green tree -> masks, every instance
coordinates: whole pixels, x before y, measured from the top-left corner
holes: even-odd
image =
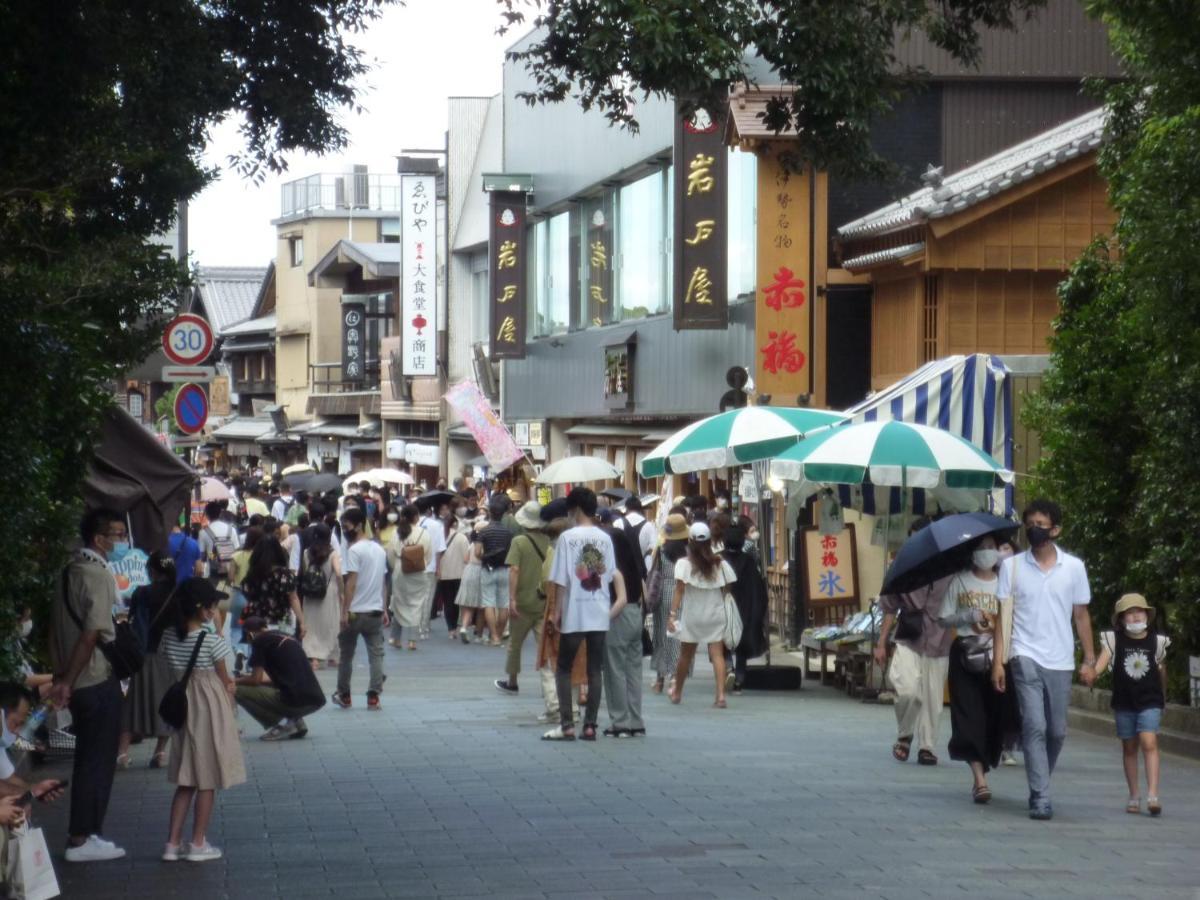
[[[769,3],[752,0],[547,0],[500,0],[509,27],[529,21],[543,30],[536,40],[511,56],[523,62],[535,81],[534,89],[521,95],[528,102],[556,102],[575,95],[585,108],[598,108],[614,123],[637,128],[634,102],[639,95],[692,98],[708,103],[725,96],[731,86],[754,82],[747,50],[771,68],[773,82],[797,86],[793,95],[769,102],[766,124],[777,131],[795,128],[794,158],[843,176],[891,175],[891,167],[870,147],[870,124],[888,113],[922,73],[901,63],[895,52],[896,35],[921,34],[965,64],[974,65],[980,57],[979,27],[1008,28],[1044,4],[1046,0],[942,0],[936,3],[910,0],[793,0]]]
[[[1193,520],[1200,501],[1200,277],[1195,264],[1195,239],[1200,230],[1200,105],[1200,20],[1192,3],[1137,0],[1091,0],[1088,10],[1105,21],[1131,80],[1107,90],[1111,119],[1100,163],[1118,219],[1111,247],[1097,245],[1076,264],[1060,292],[1063,307],[1052,338],[1053,368],[1032,408],[1031,424],[1043,433],[1047,455],[1039,470],[1046,491],[1061,499],[1069,511],[1068,541],[1086,559],[1093,576],[1098,620],[1106,624],[1116,598],[1124,591],[1143,591],[1166,617],[1175,640],[1175,697],[1181,695],[1187,655],[1200,652],[1200,537]]]
[[[78,519],[79,484],[94,446],[101,412],[110,404],[113,378],[145,357],[167,313],[176,307],[188,274],[151,240],[171,227],[178,201],[192,197],[217,174],[200,163],[208,129],[230,116],[240,120],[245,149],[232,161],[248,178],[283,169],[283,155],[293,150],[326,151],[343,146],[347,138],[335,115],[355,106],[354,80],[367,64],[350,42],[391,0],[64,0],[0,0],[0,92],[0,372],[0,423],[0,495],[7,539],[0,543],[0,649],[5,647],[17,604],[46,602]]]

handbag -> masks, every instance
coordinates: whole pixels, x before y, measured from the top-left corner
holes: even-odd
[[[993,643],[992,636],[988,634],[980,634],[961,638],[963,652],[962,659],[964,669],[968,672],[974,674],[983,674],[991,671],[993,659]]]
[[[740,643],[743,632],[743,623],[735,601],[731,594],[727,590],[727,583],[722,572],[723,581],[721,589],[725,619],[725,623],[722,634],[722,641],[729,650],[733,651]]]
[[[894,634],[895,640],[914,641],[919,640],[923,632],[923,615],[921,611],[912,609],[902,608],[897,615],[897,623]]]
[[[188,664],[182,677],[168,688],[164,693],[159,706],[159,715],[167,725],[177,730],[182,729],[186,723],[188,708],[186,690],[202,644],[206,635],[205,631],[201,630],[192,651]]]
[[[8,896],[17,900],[49,900],[61,894],[49,851],[41,828],[29,828],[23,825],[12,830],[8,848],[8,866],[6,874],[8,883]]]
[[[114,637],[112,641],[100,642],[98,646],[110,665],[114,676],[119,680],[125,680],[140,672],[144,664],[145,652],[142,642],[132,624],[127,621],[114,621]],[[68,614],[82,633],[87,630],[82,620],[71,607],[67,592],[67,569],[63,569],[62,581],[63,604]]]

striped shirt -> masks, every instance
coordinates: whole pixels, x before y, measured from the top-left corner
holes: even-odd
[[[186,669],[199,634],[202,629],[190,631],[184,639],[180,640],[176,629],[172,627],[164,631],[158,652],[167,662],[171,668],[180,672]],[[210,670],[215,668],[215,663],[233,654],[227,641],[210,630],[203,628],[207,632],[195,665],[195,670]]]

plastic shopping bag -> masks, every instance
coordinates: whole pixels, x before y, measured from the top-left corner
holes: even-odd
[[[22,827],[12,831],[9,844],[8,867],[9,896],[18,900],[49,900],[61,894],[51,858],[48,850],[42,829]]]

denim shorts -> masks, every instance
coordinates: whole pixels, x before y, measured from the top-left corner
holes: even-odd
[[[1150,708],[1140,711],[1114,710],[1117,735],[1121,740],[1127,740],[1135,738],[1139,733],[1159,733],[1163,710],[1160,708]]]
[[[481,575],[481,606],[508,610],[509,604],[509,569],[506,565],[491,569],[483,565]]]

